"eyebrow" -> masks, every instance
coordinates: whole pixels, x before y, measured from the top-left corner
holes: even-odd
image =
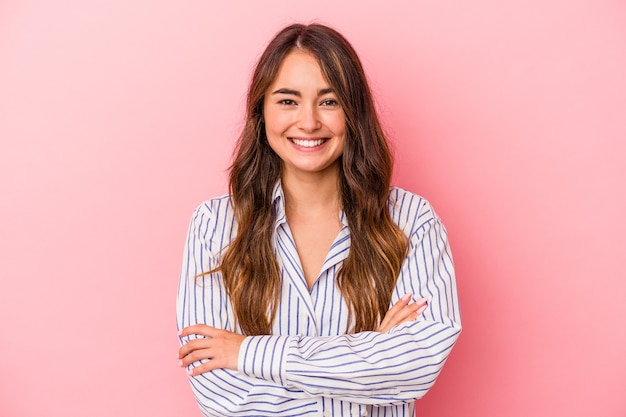
[[[291,89],[285,88],[280,88],[272,93],[272,95],[277,94],[282,94],[293,95],[297,97],[301,97],[302,95],[299,91]],[[335,91],[331,88],[324,88],[326,89],[321,89],[318,93],[318,97],[327,94],[332,93]]]

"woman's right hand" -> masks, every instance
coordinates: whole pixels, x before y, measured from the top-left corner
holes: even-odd
[[[423,298],[417,300],[413,303],[409,304],[413,294],[406,294],[395,304],[388,310],[377,331],[383,333],[395,326],[406,321],[413,321],[427,308],[427,299]]]

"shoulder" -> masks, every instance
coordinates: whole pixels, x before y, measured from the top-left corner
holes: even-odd
[[[222,195],[210,199],[203,202],[195,208],[194,213],[193,212],[194,217],[205,217],[207,216],[212,217],[217,217],[227,215],[232,212],[232,204],[230,195]]]
[[[388,205],[392,219],[408,236],[423,228],[434,220],[439,221],[439,219],[431,205],[425,198],[421,196],[396,186],[391,186],[389,196]]]
[[[205,201],[195,208],[193,212],[190,224],[190,232],[193,233],[211,246],[212,244],[217,242],[220,247],[231,239],[236,229],[234,213],[231,196],[227,195],[222,195]]]

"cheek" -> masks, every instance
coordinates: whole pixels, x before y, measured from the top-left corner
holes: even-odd
[[[275,154],[280,155],[280,148],[279,144],[280,144],[279,140],[276,135],[271,133],[270,131],[266,129],[267,135],[267,143],[272,150]]]
[[[283,115],[278,114],[274,114],[271,112],[265,116],[265,128],[268,135],[274,134],[274,135],[282,133],[286,128],[289,124],[289,120]]]
[[[325,124],[337,135],[344,134],[346,127],[345,118],[342,113],[341,115],[333,114],[325,120]]]

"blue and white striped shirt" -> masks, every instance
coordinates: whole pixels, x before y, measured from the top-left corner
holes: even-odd
[[[434,383],[461,330],[459,307],[452,259],[445,229],[426,199],[395,187],[390,190],[389,207],[392,218],[409,237],[410,248],[393,292],[390,307],[406,293],[429,299],[428,307],[416,321],[401,323],[385,333],[369,332],[345,334],[349,327],[347,306],[335,284],[335,277],[350,249],[350,230],[342,213],[343,227],[330,249],[318,278],[309,292],[285,214],[283,192],[279,182],[275,188],[274,199],[277,212],[274,240],[275,251],[282,277],[280,300],[271,335],[247,337],[241,346],[237,371],[219,369],[190,378],[190,383],[203,415],[208,416],[414,416],[414,399],[421,398]],[[230,197],[224,196],[203,203],[194,211],[185,248],[177,301],[177,326],[181,328],[198,323],[242,333],[235,323],[232,307],[219,272],[196,279],[198,275],[217,266],[220,252],[235,238],[237,228]]]

